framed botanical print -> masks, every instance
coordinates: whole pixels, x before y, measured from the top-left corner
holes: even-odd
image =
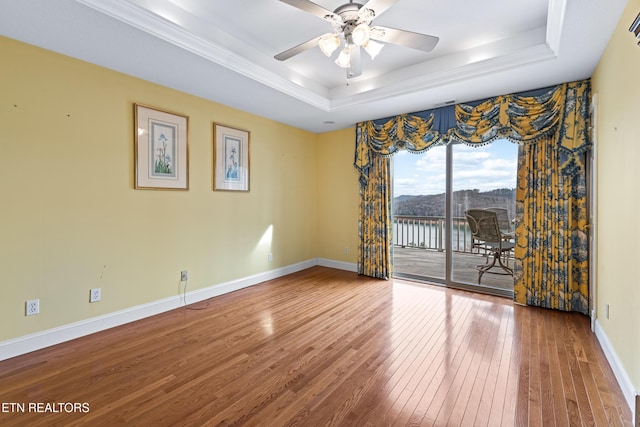
[[[218,124],[214,124],[214,190],[245,191],[249,191],[249,177],[250,173],[249,158],[249,142],[250,132]]]
[[[188,190],[188,117],[135,103],[135,189],[163,189]]]

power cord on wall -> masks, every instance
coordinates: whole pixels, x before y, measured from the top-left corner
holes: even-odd
[[[209,308],[209,302],[206,303],[208,304],[204,307],[194,308],[196,307],[189,307],[187,302],[186,295],[187,286],[188,280],[181,280],[179,286],[179,295],[180,293],[180,287],[182,287],[181,300],[182,298],[183,307],[187,310],[191,310],[195,311],[202,310]]]

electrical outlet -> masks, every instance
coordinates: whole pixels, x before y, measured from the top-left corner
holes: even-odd
[[[181,270],[181,281],[187,281],[188,279],[188,272],[187,270],[183,270],[182,272]]]
[[[609,319],[609,304],[606,304],[605,307],[605,318],[608,319]]]
[[[349,247],[347,246],[345,246],[344,251],[345,254],[348,254],[349,252]]]
[[[90,289],[90,297],[89,302],[92,303],[97,302],[101,300],[101,288],[92,288],[94,289]]]
[[[39,299],[35,299],[33,300],[28,300],[26,301],[25,310],[25,315],[28,316],[35,315],[39,314]]]
[[[268,255],[268,262],[272,262],[273,260],[273,255],[274,254],[270,253]]]

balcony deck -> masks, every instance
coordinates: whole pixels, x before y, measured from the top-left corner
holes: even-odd
[[[408,247],[394,246],[394,274],[407,274],[413,276],[432,277],[444,279],[445,273],[445,252],[436,250]],[[478,272],[474,266],[485,263],[486,259],[484,253],[453,252],[452,275],[455,282],[472,285],[478,285]],[[508,291],[513,291],[513,281],[511,276],[490,273],[494,271],[501,272],[500,268],[496,267],[483,275],[481,285]],[[508,265],[513,267],[513,260],[510,259]]]

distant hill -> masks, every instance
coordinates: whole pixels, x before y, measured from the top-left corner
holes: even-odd
[[[463,190],[454,192],[453,197],[453,208],[454,216],[463,217],[465,209],[474,208],[501,207],[508,207],[510,219],[515,217],[515,189],[505,189],[507,188],[481,192],[478,190]],[[399,215],[422,216],[445,216],[445,193],[433,195],[402,195],[394,198],[393,203],[393,215]]]

